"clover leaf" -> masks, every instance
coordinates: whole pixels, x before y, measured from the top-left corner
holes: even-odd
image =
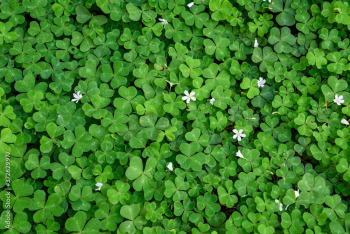
[[[5,229],[10,227],[11,229],[11,233],[15,233],[16,234],[28,232],[30,231],[32,225],[28,221],[28,216],[25,212],[17,213],[13,218],[13,214],[11,213],[9,214],[10,218],[10,224],[7,223],[7,219],[6,214],[7,216],[7,211],[3,211],[1,214],[0,221],[1,224],[0,229]]]
[[[94,218],[90,219],[87,223],[87,216],[85,212],[79,211],[73,216],[66,220],[65,225],[66,229],[70,231],[74,231],[84,233],[99,233],[98,229],[99,230],[101,226],[101,225],[100,221],[98,219]]]
[[[145,168],[143,168],[143,163],[140,157],[133,157],[130,161],[130,167],[126,170],[126,174],[127,178],[134,181],[133,186],[136,191],[141,191],[148,182],[149,180],[153,178],[154,171],[154,167],[156,164],[156,160],[153,158],[149,158],[146,163]]]
[[[36,211],[34,214],[33,218],[36,223],[44,222],[45,223],[49,218],[53,218],[53,216],[57,217],[61,216],[64,211],[64,209],[59,206],[61,202],[61,196],[56,193],[54,193],[48,196],[47,201],[46,199],[46,195],[44,191],[40,190],[39,190],[35,192],[34,191],[34,196],[32,205],[28,209],[32,211]]]

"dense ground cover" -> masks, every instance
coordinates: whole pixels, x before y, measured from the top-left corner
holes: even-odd
[[[285,233],[295,234],[346,233],[350,231],[348,208],[350,190],[349,135],[350,97],[348,83],[350,79],[349,1],[287,0],[148,0],[1,0],[0,5],[0,174],[1,201],[0,233],[55,233],[182,234],[189,233],[234,234],[257,233],[262,234]]]

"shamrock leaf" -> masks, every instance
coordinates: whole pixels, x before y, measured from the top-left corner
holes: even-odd
[[[292,50],[292,46],[295,45],[296,39],[291,33],[290,29],[287,27],[282,27],[281,31],[277,28],[272,28],[270,32],[270,36],[269,36],[268,40],[270,44],[274,45],[274,48],[277,53],[290,53]]]
[[[46,199],[46,195],[44,191],[42,190],[37,190],[34,194],[33,202],[31,206],[30,205],[29,210],[33,211],[37,211],[34,214],[33,218],[36,223],[44,222],[44,223],[49,219],[54,217],[52,216],[58,217],[62,215],[64,211],[64,209],[59,206],[62,200],[61,196],[56,193],[54,193],[48,196],[47,201]]]
[[[42,157],[39,163],[39,159],[37,155],[33,154],[32,154],[28,156],[28,161],[26,161],[25,166],[27,169],[28,170],[33,170],[31,173],[31,175],[33,179],[44,178],[47,174],[45,170],[49,169],[51,165],[50,160],[51,159],[47,156]]]
[[[136,191],[141,191],[144,187],[144,186],[150,181],[148,180],[153,179],[154,172],[155,174],[154,168],[156,164],[156,160],[153,158],[149,158],[146,163],[145,168],[143,168],[143,163],[141,158],[137,157],[133,157],[130,161],[130,166],[126,171],[126,176],[128,179],[133,181],[133,186]]]
[[[165,188],[166,186],[165,193],[164,193],[167,198],[171,198],[172,197],[174,202],[178,201],[185,200],[188,196],[186,192],[189,188],[189,183],[184,181],[184,179],[180,177],[176,177],[175,180],[175,185],[171,180],[167,180],[165,183]]]
[[[329,190],[326,186],[325,181],[323,178],[318,176],[316,177],[309,173],[305,173],[303,177],[303,179],[298,182],[298,188],[299,186],[301,192],[299,197],[298,198],[297,202],[299,202],[307,208],[310,203],[323,204],[325,200],[325,196],[329,195]]]
[[[100,230],[101,225],[100,221],[98,219],[94,218],[90,219],[87,223],[87,216],[85,212],[79,211],[74,215],[74,216],[67,219],[65,223],[65,228],[70,231],[74,231],[84,233],[90,233],[95,234],[99,233],[99,228]]]
[[[0,33],[1,31],[0,40],[0,45],[4,43],[10,43],[15,40],[17,39],[17,33],[15,32],[9,32],[13,26],[12,22],[5,22],[7,23],[0,22]]]
[[[317,68],[320,69],[322,68],[322,66],[327,64],[327,59],[325,58],[325,54],[322,50],[316,49],[312,52],[308,52],[307,56],[308,62],[310,65],[315,65],[316,63]]]
[[[232,6],[232,5],[229,1],[225,0],[212,0],[214,1],[210,1],[209,6],[210,10],[213,11],[212,18],[216,21],[224,20],[227,16],[231,14]]]
[[[197,201],[197,205],[199,210],[201,210],[205,209],[205,214],[210,217],[215,216],[213,215],[221,209],[220,205],[216,203],[217,199],[218,199],[216,195],[213,195],[208,192],[203,195],[205,196],[198,196]]]
[[[28,217],[26,213],[22,212],[18,213],[13,217],[13,213],[7,214],[7,211],[3,211],[1,214],[0,221],[0,228],[2,229],[9,228],[11,229],[11,233],[17,234],[21,233],[25,233],[30,231],[32,225],[27,221],[28,219]],[[7,215],[8,215],[10,219],[10,223],[7,223]]]
[[[92,193],[92,188],[89,186],[87,186],[73,185],[69,193],[69,198],[71,202],[72,208],[75,210],[81,210],[88,211],[91,207],[90,201],[91,203],[95,198],[95,194]]]
[[[226,189],[220,186],[219,188],[218,186],[218,194],[220,203],[225,204],[228,208],[232,208],[234,205],[234,204],[238,202],[238,199],[236,195],[230,195],[236,191],[233,186],[233,182],[231,180],[227,180],[225,184]]]
[[[203,164],[206,163],[206,156],[202,152],[196,153],[200,148],[200,146],[194,142],[193,142],[189,144],[183,142],[180,146],[180,150],[182,154],[177,155],[176,157],[176,161],[180,164],[182,168],[186,170],[190,168],[195,171],[197,171],[201,170]]]
[[[338,80],[336,77],[332,76],[328,78],[328,85],[325,84],[321,86],[321,89],[327,101],[331,102],[334,98],[336,93],[338,93],[346,89],[347,87],[347,82],[343,80]]]
[[[91,146],[89,142],[92,138],[92,136],[87,132],[83,126],[80,125],[75,128],[74,134],[72,131],[68,130],[64,132],[64,138],[61,144],[63,148],[67,149],[72,148],[72,152],[73,156],[78,157],[79,157],[85,152],[89,151]]]
[[[29,196],[34,193],[33,192],[33,188],[30,184],[26,183],[23,180],[17,179],[11,183],[14,193],[14,195],[9,192],[10,191],[5,191],[5,190],[0,193],[0,197],[3,202],[3,205],[4,209],[8,209],[12,208],[16,213],[20,213],[21,212],[25,209],[30,207],[32,204],[32,199],[27,196]],[[6,201],[9,196],[10,198],[11,203],[9,204],[8,205]]]
[[[220,36],[215,36],[214,38],[213,36],[214,43],[212,40],[208,39],[204,40],[203,45],[204,43],[205,48],[205,52],[209,55],[211,55],[215,54],[216,59],[218,60],[222,60],[231,54],[228,48],[228,47],[230,44],[230,42],[228,38],[224,38]]]
[[[291,26],[295,24],[295,20],[294,16],[295,14],[295,10],[291,8],[292,1],[290,0],[277,0],[268,6],[270,7],[272,12],[275,13],[279,13],[276,18],[277,23],[281,26]]]
[[[106,203],[102,203],[99,208],[95,213],[95,217],[98,219],[103,219],[101,222],[101,228],[102,230],[106,230],[115,231],[117,228],[117,223],[120,223],[123,219],[123,218],[120,214],[121,207],[117,205],[115,205],[110,208],[108,204]]]

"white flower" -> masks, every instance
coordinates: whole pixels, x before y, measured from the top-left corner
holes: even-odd
[[[336,93],[335,98],[333,101],[338,105],[342,105],[340,104],[344,103],[343,96],[342,95],[338,96]]]
[[[271,1],[273,0],[268,0],[269,3],[273,2]],[[267,0],[262,0],[265,2]]]
[[[240,158],[244,158],[244,157],[240,150],[236,153],[236,156]]]
[[[288,204],[285,209],[286,211],[289,206]]]
[[[196,95],[194,94],[196,93],[192,91],[190,94],[186,89],[184,93],[186,96],[182,97],[182,100],[186,100],[186,101],[188,104],[191,100],[196,101],[196,98],[192,96]]]
[[[238,131],[237,129],[233,129],[233,131],[235,134],[233,137],[233,139],[236,139],[237,137],[238,141],[241,141],[242,137],[243,138],[247,136],[243,133],[243,129],[241,129]]]
[[[73,98],[71,101],[78,103],[78,101],[84,96],[80,94],[80,91],[78,91],[77,94],[73,93],[74,100]]]
[[[190,9],[194,4],[194,2],[192,2],[187,5]]]
[[[278,205],[279,206],[279,210],[282,211],[283,210],[283,206],[282,203],[280,203],[278,199],[275,199],[275,201]]]
[[[101,183],[97,183],[95,184],[98,188],[94,190],[96,191],[100,191],[103,184]]]
[[[167,166],[167,168],[171,171],[173,171],[173,165],[171,161]]]
[[[211,98],[213,99],[210,99],[210,103],[212,106],[215,100],[215,98]]]
[[[165,20],[161,18],[159,18],[159,21],[163,24],[164,28],[166,24],[167,24],[169,23]]]
[[[254,46],[255,48],[259,46],[258,41],[257,43],[257,39],[255,39]]]
[[[266,82],[266,80],[261,77],[260,77],[257,84],[258,84],[258,87],[264,87],[264,85]]]
[[[298,198],[299,196],[299,188],[296,192],[295,190],[295,198]]]
[[[341,123],[345,125],[349,125],[349,123],[346,119],[342,119],[341,122]]]

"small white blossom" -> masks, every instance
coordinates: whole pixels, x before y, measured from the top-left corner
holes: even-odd
[[[192,2],[187,5],[190,9],[194,4],[194,2]]]
[[[243,138],[247,136],[243,133],[243,129],[241,129],[238,131],[237,129],[233,129],[233,131],[235,134],[233,137],[233,139],[236,139],[237,137],[238,141],[241,141],[242,137]]]
[[[240,158],[244,158],[244,157],[240,150],[236,153],[236,156]]]
[[[258,84],[258,87],[262,87],[260,88],[264,87],[264,85],[266,82],[266,80],[261,77],[260,77],[257,84]]]
[[[268,0],[269,3],[273,2],[271,1],[273,0]],[[267,0],[262,0],[265,2]]]
[[[168,23],[165,19],[159,18],[159,21],[163,24],[164,28],[167,23],[168,25]]]
[[[285,209],[286,211],[289,206],[288,204]]]
[[[74,100],[73,98],[71,101],[78,103],[78,101],[84,96],[80,94],[80,91],[78,91],[77,94],[73,93]]]
[[[300,193],[299,192],[299,188],[296,192],[295,190],[295,198],[298,198]]]
[[[277,199],[275,199],[275,202],[278,204],[280,212],[281,211],[283,211],[283,207],[282,203],[279,203],[281,202]]]
[[[194,94],[196,93],[192,91],[190,94],[186,89],[184,93],[185,95],[183,98],[182,96],[182,100],[186,100],[186,103],[189,103],[191,100],[196,101],[196,98],[192,96],[196,95]]]
[[[171,171],[173,171],[173,165],[171,161],[167,166],[167,168]]]
[[[100,191],[103,184],[101,183],[97,183],[95,184],[98,188],[94,190],[96,191]]]
[[[257,43],[257,39],[255,39],[254,46],[255,48],[259,46],[258,41]]]
[[[341,122],[341,123],[345,125],[349,125],[349,123],[346,119],[342,119]]]
[[[212,106],[215,100],[215,98],[211,98],[213,99],[210,99],[210,103]]]
[[[335,98],[333,101],[338,105],[341,105],[343,102],[344,104],[343,95],[338,96],[336,93]]]

